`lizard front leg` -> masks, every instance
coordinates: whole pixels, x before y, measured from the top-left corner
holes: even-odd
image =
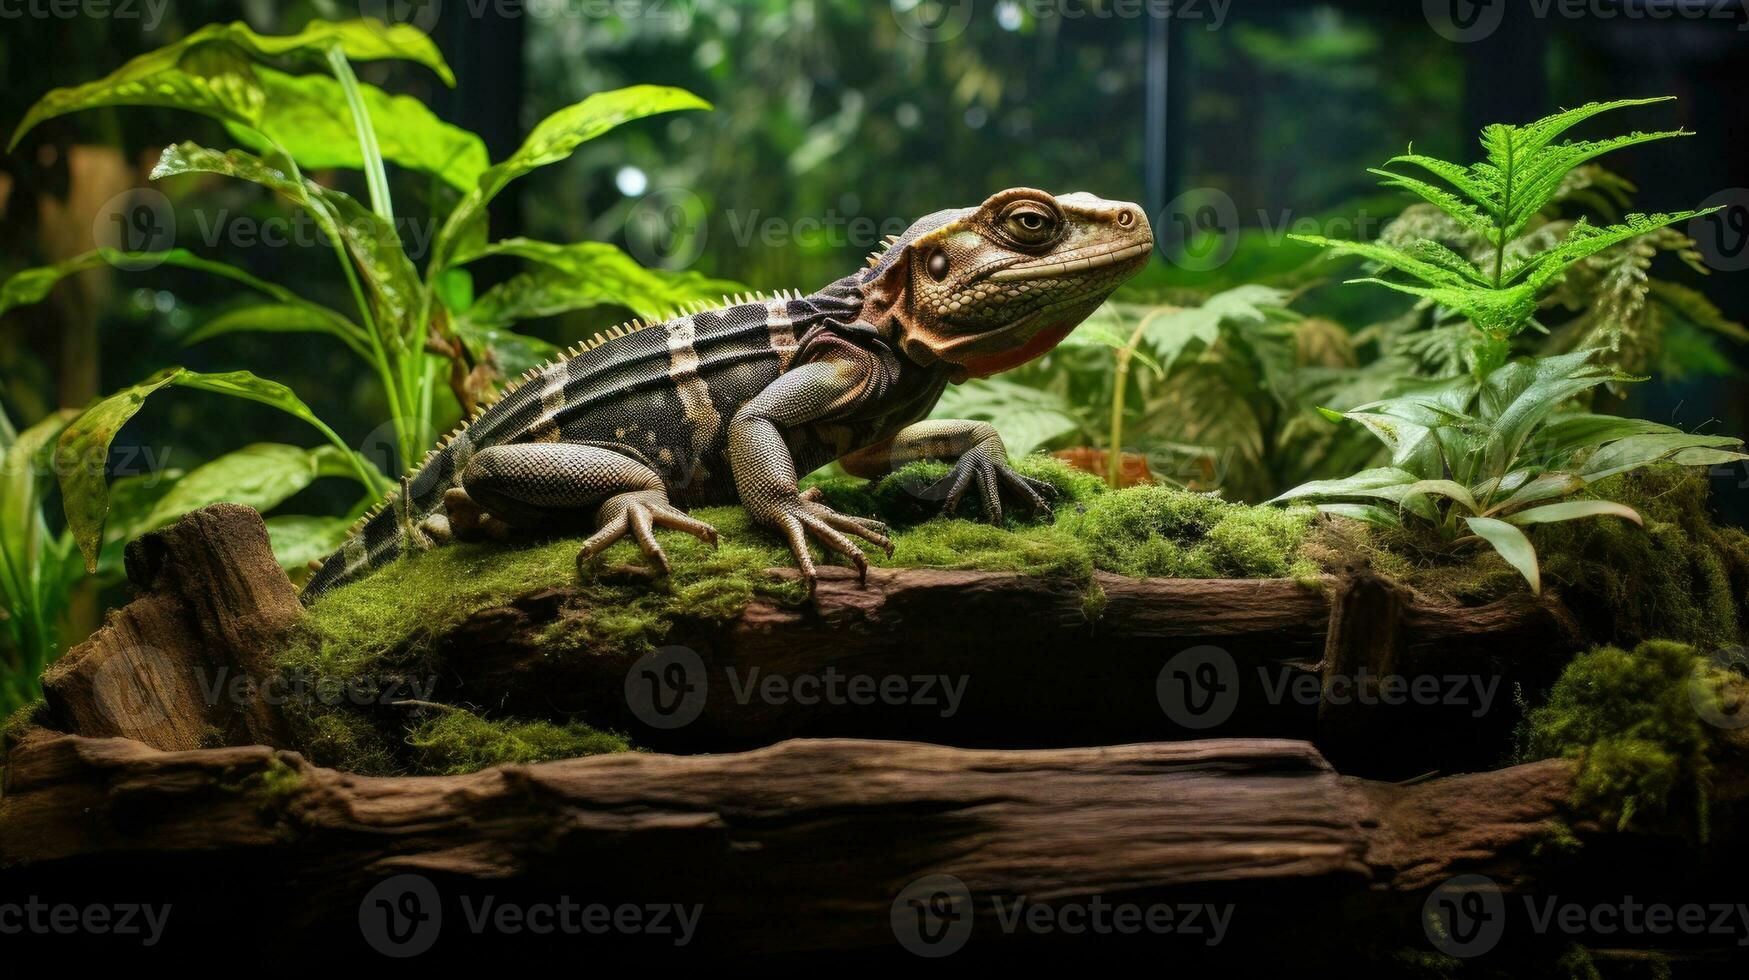
[[[818,578],[807,544],[809,536],[849,559],[866,579],[867,559],[847,535],[859,536],[892,554],[892,545],[881,522],[847,516],[799,493],[796,470],[785,432],[799,426],[842,417],[868,397],[871,365],[856,357],[836,357],[806,364],[785,373],[737,412],[729,426],[728,454],[739,497],[754,519],[783,533],[810,593]]]
[[[1021,475],[1010,467],[1005,446],[995,428],[987,422],[964,420],[928,420],[904,427],[891,439],[844,456],[840,462],[849,474],[872,479],[917,461],[935,460],[951,464],[950,472],[926,492],[931,499],[944,499],[944,512],[953,513],[968,490],[976,485],[986,518],[999,525],[1003,518],[1001,494],[1005,489],[1025,502],[1035,514],[1049,514],[1056,489],[1048,484]]]
[[[478,451],[463,472],[461,495],[452,490],[445,498],[454,527],[470,526],[480,522],[478,511],[513,528],[535,528],[580,510],[594,510],[596,528],[578,554],[579,565],[630,533],[648,560],[666,574],[670,568],[667,556],[653,536],[654,525],[684,531],[715,545],[718,536],[714,528],[672,506],[661,478],[642,462],[608,448],[561,443],[530,443],[495,446]]]

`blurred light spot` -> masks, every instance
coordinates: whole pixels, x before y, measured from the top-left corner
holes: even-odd
[[[702,70],[709,70],[721,63],[725,55],[725,49],[721,42],[713,39],[700,44],[695,52],[694,59],[696,67]]]
[[[153,298],[153,304],[156,310],[161,313],[169,313],[177,307],[175,297],[170,291],[159,290]]]
[[[964,118],[965,124],[971,129],[980,129],[988,122],[988,112],[980,106],[972,106],[965,111]]]
[[[897,106],[894,111],[895,122],[903,129],[914,129],[921,123],[921,112],[915,104],[906,101]]]
[[[1022,26],[1023,18],[1019,3],[1014,0],[1001,0],[994,8],[995,19],[1001,29],[1012,32],[1017,30]]]
[[[615,183],[617,188],[625,197],[640,197],[648,189],[648,178],[644,171],[634,166],[624,166],[618,170],[615,176]]]
[[[891,5],[894,11],[900,13],[906,13],[916,8],[922,0],[892,0]]]

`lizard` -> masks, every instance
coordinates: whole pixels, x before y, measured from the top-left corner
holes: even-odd
[[[872,479],[922,459],[950,465],[934,495],[950,513],[972,492],[987,519],[1001,524],[1004,496],[1048,516],[1053,488],[1015,472],[996,427],[985,421],[926,420],[946,386],[1010,369],[1048,352],[1149,261],[1154,242],[1145,211],[1133,203],[1019,187],[998,192],[975,207],[942,210],[921,218],[869,256],[867,266],[813,293],[737,296],[660,322],[636,321],[598,335],[525,374],[434,448],[315,570],[301,594],[305,603],[412,550],[572,527],[585,535],[578,566],[629,534],[657,574],[671,569],[652,528],[678,529],[716,545],[717,531],[686,511],[699,506],[739,503],[786,542],[811,593],[817,577],[809,540],[851,562],[866,580],[868,562],[855,538],[891,553],[890,531],[878,521],[841,513],[798,489],[798,478],[837,459],[848,474]]]

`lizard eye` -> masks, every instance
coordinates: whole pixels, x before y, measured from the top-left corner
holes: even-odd
[[[1056,234],[1058,219],[1054,211],[1036,201],[1020,201],[1009,208],[1003,215],[1000,223],[1003,231],[1020,244],[1031,246],[1043,245],[1051,240]]]
[[[946,278],[949,268],[949,258],[944,250],[936,249],[929,256],[926,261],[926,270],[933,279],[939,282]]]

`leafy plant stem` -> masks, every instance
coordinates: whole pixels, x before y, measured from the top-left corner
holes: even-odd
[[[1133,330],[1125,346],[1118,350],[1114,375],[1107,473],[1107,483],[1114,489],[1119,489],[1121,480],[1123,422],[1127,391],[1127,383],[1130,365],[1136,349],[1141,342],[1148,322],[1146,318],[1142,318]]]
[[[352,114],[364,164],[363,169],[367,182],[373,211],[392,227],[394,218],[385,169],[379,145],[355,75],[340,45],[336,44],[327,49],[327,60],[343,91]]]

